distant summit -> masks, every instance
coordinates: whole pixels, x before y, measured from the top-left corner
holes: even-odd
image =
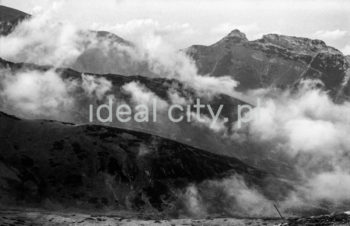
[[[248,38],[247,40],[246,35],[239,30],[237,29],[235,29],[231,31],[226,37],[227,38],[239,38],[239,39],[248,41]]]
[[[236,90],[243,91],[259,88],[276,87],[281,88],[296,87],[303,79],[318,79],[324,84],[324,88],[337,98],[350,98],[350,82],[346,82],[350,74],[350,62],[349,57],[345,57],[342,52],[328,45],[321,40],[275,34],[268,34],[257,40],[249,41],[244,33],[236,29],[215,43],[209,46],[199,45],[193,45],[185,50],[187,53],[196,63],[199,73],[204,75],[208,74],[212,76],[223,76],[228,75],[240,83]]]
[[[228,42],[243,42],[248,41],[248,40],[245,34],[240,31],[241,30],[235,29],[233,30],[226,36],[217,43]]]
[[[258,41],[271,44],[292,50],[302,52],[306,54],[313,52],[313,53],[322,52],[327,52],[337,54],[341,54],[341,52],[333,47],[327,46],[325,42],[321,40],[316,39],[312,39],[301,37],[290,36],[275,34],[266,34],[268,35],[263,35],[262,39],[256,40]]]

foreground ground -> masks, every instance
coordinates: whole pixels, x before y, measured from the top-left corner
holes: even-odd
[[[24,226],[29,225],[33,226],[40,225],[48,225],[52,226],[57,225],[82,225],[87,226],[91,225],[96,226],[136,226],[138,225],[149,226],[153,225],[158,226],[178,226],[182,225],[201,226],[239,226],[243,225],[258,226],[270,226],[274,225],[285,226],[308,225],[334,225],[341,226],[350,225],[350,216],[345,213],[304,218],[290,219],[284,221],[277,219],[239,219],[229,218],[185,219],[152,220],[138,219],[120,217],[121,214],[109,215],[96,215],[76,213],[51,212],[32,210],[27,211],[19,210],[0,210],[0,226]]]
[[[247,219],[220,218],[208,219],[179,219],[157,220],[135,219],[129,218],[130,216],[126,218],[120,216],[120,214],[108,215],[98,215],[70,213],[54,212],[36,211],[32,210],[28,211],[10,210],[0,210],[0,226],[24,226],[29,225],[33,226],[42,225],[58,226],[58,225],[97,226],[136,226],[140,225],[147,226],[178,226],[182,225],[205,226],[226,226],[233,225],[237,226],[244,225],[258,226],[262,225],[266,226],[271,225],[277,225],[282,222],[279,220]]]

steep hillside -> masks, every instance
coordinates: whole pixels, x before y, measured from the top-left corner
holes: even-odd
[[[21,11],[15,9],[0,5],[0,35],[5,35],[9,34],[13,30],[16,25],[26,18],[30,17],[30,15]]]
[[[55,121],[35,120],[24,120],[0,112],[0,178],[1,182],[0,197],[2,205],[46,206],[50,207],[59,206],[63,207],[98,208],[104,207],[134,210],[152,209],[160,211],[172,211],[172,207],[176,206],[175,211],[179,210],[181,204],[180,195],[188,185],[199,183],[208,179],[218,179],[234,175],[239,175],[244,178],[247,184],[263,191],[266,186],[266,195],[277,198],[275,192],[281,192],[280,184],[278,189],[273,192],[271,183],[279,184],[273,176],[247,165],[236,159],[217,155],[157,136],[128,130],[94,125],[77,125]]]

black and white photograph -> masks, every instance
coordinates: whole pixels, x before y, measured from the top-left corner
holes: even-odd
[[[350,1],[346,0],[0,0],[0,226],[246,226],[350,226]]]

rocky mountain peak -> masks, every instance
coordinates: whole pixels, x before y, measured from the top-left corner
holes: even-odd
[[[306,54],[310,54],[312,52],[316,53],[319,52],[326,52],[334,54],[341,54],[340,51],[332,47],[327,46],[325,42],[321,40],[316,39],[312,39],[300,37],[289,36],[285,35],[271,34],[266,34],[268,35],[263,35],[262,39],[258,40],[261,42],[271,44],[297,52]]]
[[[248,41],[248,38],[247,40],[246,35],[239,30],[237,29],[235,29],[231,31],[226,37],[232,37],[237,38]]]
[[[232,42],[236,43],[248,41],[248,40],[245,34],[240,31],[241,30],[235,29],[233,30],[229,33],[229,34],[219,41],[219,43],[224,42],[224,43],[229,42],[231,43]]]
[[[287,45],[292,45],[290,46],[299,45],[313,45],[321,47],[326,47],[326,45],[324,41],[315,39],[315,40],[307,38],[291,36],[274,34],[266,34],[268,35],[263,35],[262,39],[268,42],[270,42],[274,44]]]

